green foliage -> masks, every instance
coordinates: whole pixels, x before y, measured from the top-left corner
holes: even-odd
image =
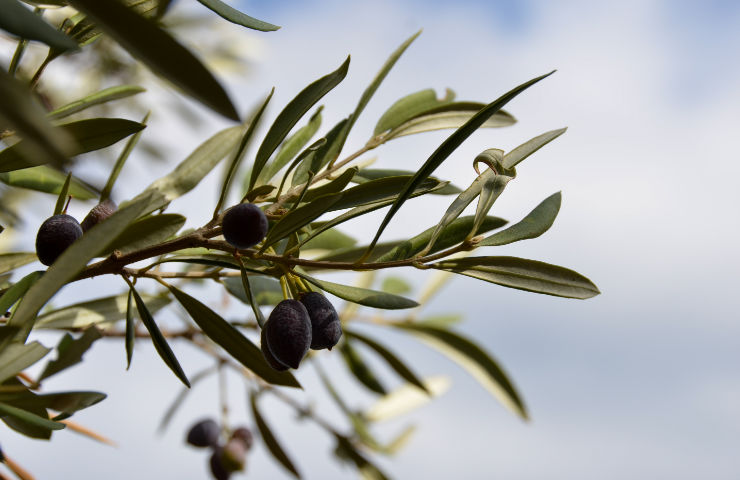
[[[0,71],[0,179],[6,191],[56,195],[55,214],[62,211],[67,201],[110,200],[129,163],[146,156],[148,112],[140,122],[114,116],[116,108],[138,98],[144,87],[117,79],[108,87],[59,106],[39,104],[36,94],[48,63],[68,61],[67,51],[96,49],[102,64],[111,52],[99,39],[111,38],[144,65],[211,110],[236,123],[208,137],[168,173],[121,202],[120,209],[84,233],[45,270],[32,271],[37,254],[23,251],[0,252],[0,418],[11,428],[32,438],[49,439],[65,418],[104,399],[106,394],[89,391],[39,393],[48,379],[85,360],[83,356],[101,337],[120,337],[129,367],[137,340],[150,339],[163,362],[185,386],[161,420],[164,429],[193,386],[212,374],[236,371],[247,384],[251,414],[268,452],[294,477],[301,476],[257,403],[279,400],[324,429],[336,444],[335,456],[369,478],[389,478],[373,462],[373,455],[392,455],[409,439],[413,425],[387,443],[373,436],[373,424],[419,407],[450,388],[445,377],[421,377],[419,365],[385,345],[387,331],[404,332],[404,341],[423,341],[460,365],[505,406],[524,420],[530,416],[519,390],[479,339],[475,342],[451,328],[462,320],[459,314],[433,314],[418,319],[417,311],[455,274],[519,290],[582,300],[600,293],[593,281],[567,268],[519,257],[470,254],[483,247],[491,248],[541,236],[553,225],[561,205],[560,191],[548,197],[515,224],[490,214],[509,183],[516,179],[516,165],[564,133],[565,128],[543,133],[508,152],[490,147],[472,160],[470,184],[458,187],[432,175],[476,129],[512,126],[517,120],[502,107],[550,74],[523,83],[489,103],[456,100],[451,89],[441,98],[427,88],[390,103],[362,148],[354,152],[342,152],[353,127],[397,62],[421,32],[412,35],[388,57],[350,112],[343,112],[321,133],[326,110],[317,104],[348,76],[349,57],[334,71],[310,83],[279,111],[260,140],[256,138],[273,92],[259,102],[243,124],[226,92],[210,70],[165,28],[171,2],[160,0],[61,0],[38,5],[34,13],[14,0],[1,0],[0,28],[20,38],[8,72]],[[301,371],[276,370],[264,356],[265,346],[254,344],[265,323],[264,309],[318,291],[347,302],[338,310],[343,335],[334,351],[312,350],[303,363],[315,367],[325,389],[347,420],[344,427],[335,426],[315,412],[299,382]],[[453,131],[415,171],[367,167],[366,154],[395,138],[441,129]],[[453,195],[438,224],[396,240],[378,242],[388,224],[409,199],[431,195]],[[248,248],[238,248],[223,239],[225,214],[234,204],[233,184],[242,186],[237,199],[268,223],[266,236]],[[213,205],[200,198],[204,211],[214,211],[202,225],[182,230],[188,221],[198,223],[200,212],[163,212],[175,199],[189,194],[227,157]],[[377,399],[373,407],[352,408],[319,363],[324,355],[339,355],[349,373]],[[95,291],[79,304],[45,307],[64,286],[87,278],[120,275],[119,289],[104,296]],[[84,182],[75,156],[120,146],[102,189]],[[280,28],[249,16],[217,0],[198,0],[206,8],[227,21],[252,29],[271,32]],[[188,376],[169,344],[187,342],[213,358],[215,365]],[[370,242],[343,231],[344,223],[390,206]],[[190,289],[196,282],[229,294],[240,313],[233,320]],[[23,54],[28,39],[48,44],[48,55],[29,83],[22,78]],[[52,350],[29,336],[34,329],[60,332],[55,355],[33,380],[25,373]],[[427,289],[417,289],[393,271],[376,283],[376,270],[412,268],[436,274]],[[41,19],[47,4],[70,6],[68,17],[55,26]],[[330,271],[364,272],[356,283],[319,278]],[[161,310],[179,313],[187,326],[173,331],[159,317]],[[13,218],[25,218],[20,206],[6,206]],[[359,323],[371,324],[375,332],[366,333]],[[463,214],[477,199],[475,213]],[[6,232],[17,227],[3,220]]]

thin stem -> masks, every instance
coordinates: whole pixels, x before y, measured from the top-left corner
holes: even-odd
[[[29,42],[27,39],[20,39],[18,44],[13,56],[9,67],[8,72],[11,76],[15,76],[21,60]]]

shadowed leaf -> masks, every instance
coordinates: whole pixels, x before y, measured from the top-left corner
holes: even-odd
[[[287,455],[263,417],[259,410],[257,403],[257,395],[254,393],[250,393],[250,403],[253,417],[262,438],[269,451],[278,462],[295,477],[300,479],[301,477],[293,463]]]
[[[82,336],[75,340],[69,333],[65,334],[57,346],[57,358],[48,362],[41,374],[38,378],[38,382],[55,374],[82,361],[83,354],[91,347],[93,343],[101,337],[101,332],[94,327],[91,327],[86,329]]]

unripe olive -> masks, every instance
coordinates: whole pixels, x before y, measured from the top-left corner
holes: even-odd
[[[325,296],[317,292],[310,292],[303,295],[300,300],[308,312],[312,327],[312,339],[310,349],[318,350],[326,348],[330,349],[337,344],[342,334],[342,330],[338,315],[333,306]]]
[[[242,442],[247,450],[251,449],[253,445],[254,441],[253,434],[247,427],[243,426],[238,428],[233,431],[230,440],[238,440]]]
[[[228,480],[231,475],[231,471],[227,470],[224,464],[223,459],[223,447],[217,446],[213,451],[210,457],[209,462],[210,470],[212,475],[214,479],[219,480]]]
[[[109,199],[93,207],[81,223],[82,231],[86,232],[99,223],[111,216],[117,209],[117,205]]]
[[[82,228],[75,218],[69,215],[63,214],[59,214],[51,217],[43,222],[38,231],[36,239],[36,252],[39,259],[43,264],[49,266],[75,241],[83,234]]]
[[[261,334],[261,349],[264,357],[267,363],[274,369],[278,371],[283,371],[288,370],[289,367],[278,361],[271,352],[266,339],[265,333],[268,322],[266,322],[262,329]]]
[[[249,248],[257,244],[266,236],[268,228],[268,221],[261,209],[254,204],[250,203],[243,203],[230,208],[225,214],[222,221],[222,232],[225,239],[229,244],[239,249],[244,249]]]
[[[216,446],[218,443],[220,433],[220,429],[217,423],[212,419],[206,419],[198,422],[191,427],[187,435],[187,443],[197,447],[203,447]]]
[[[232,439],[225,444],[222,451],[221,462],[226,471],[241,471],[245,469],[247,449],[245,444],[239,439]]]
[[[297,300],[288,299],[280,302],[272,311],[264,327],[266,342],[270,351],[278,361],[292,368],[298,368],[301,361],[308,351],[312,338],[311,323],[306,308]]]

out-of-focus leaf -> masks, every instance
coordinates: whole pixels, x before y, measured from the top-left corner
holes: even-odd
[[[441,105],[447,104],[453,101],[455,95],[453,91],[447,88],[445,97],[438,99],[436,93],[433,89],[427,89],[413,93],[401,98],[385,111],[376,124],[373,134],[377,136],[382,133],[393,129],[407,121]]]
[[[62,188],[66,177],[63,173],[48,166],[44,165],[0,173],[0,181],[11,186],[52,194],[60,194]],[[68,194],[79,200],[88,200],[96,197],[97,193],[91,188],[75,178],[72,177]]]
[[[398,126],[382,137],[386,141],[404,136],[431,131],[444,129],[459,128],[485,107],[485,104],[469,102],[459,102],[446,104],[426,112],[409,120]],[[478,128],[498,128],[512,125],[516,122],[515,118],[505,111],[497,111],[481,124]]]
[[[256,19],[245,14],[218,0],[197,0],[202,4],[223,18],[228,21],[251,29],[265,32],[279,30],[281,27]]]
[[[243,335],[233,326],[201,302],[173,286],[169,286],[170,291],[187,311],[193,320],[209,338],[226,350],[232,357],[266,381],[273,384],[300,388],[300,385],[290,372],[279,372],[268,365],[259,348]]]
[[[144,63],[155,72],[163,76],[191,96],[216,112],[238,122],[239,116],[223,88],[214,77],[192,53],[154,23],[144,18],[116,0],[69,0],[71,5],[91,16],[99,26],[103,29],[130,53]]]
[[[512,168],[545,145],[561,135],[568,129],[566,128],[550,131],[543,134],[532,139],[517,147],[505,155],[503,162],[504,167],[508,169]]]
[[[23,39],[36,40],[44,43],[51,47],[64,51],[77,49],[77,45],[75,41],[57,30],[42,20],[40,16],[25,8],[18,0],[0,0],[0,11],[2,11],[2,15],[0,15],[0,28]]]
[[[404,279],[400,277],[394,276],[387,277],[382,281],[381,289],[389,293],[396,294],[400,295],[410,293],[412,289],[411,285]]]
[[[130,225],[109,244],[101,253],[118,250],[123,254],[129,253],[161,242],[169,238],[178,232],[187,219],[181,215],[175,214],[161,214],[145,217],[137,220]]]
[[[3,314],[10,309],[11,306],[26,293],[31,286],[40,278],[43,273],[42,271],[35,271],[28,274],[5,291],[0,297],[0,314]]]
[[[240,272],[240,278],[244,295],[246,300],[252,309],[254,315],[260,329],[263,329],[266,321],[262,312],[260,304],[255,299],[252,293],[250,279],[245,268],[242,268]]]
[[[352,345],[350,341],[345,341],[340,346],[339,350],[349,370],[359,382],[371,391],[384,396],[388,392],[367,364],[360,354]]]
[[[125,163],[138,142],[144,130],[140,130],[128,139],[123,149],[119,155],[113,167],[106,183],[100,195],[100,203],[104,202],[110,198],[113,187]],[[145,126],[146,126],[150,114],[148,111],[140,123]]]
[[[376,234],[368,248],[368,254],[372,250],[391,219],[410,196],[417,186],[427,179],[457,148],[476,130],[482,126],[488,119],[519,94],[531,86],[553,73],[537,77],[516,87],[483,108],[459,128],[442,143],[408,182],[401,191],[383,220]]]
[[[190,384],[186,375],[153,318],[146,305],[128,278],[124,277],[128,284],[136,304],[140,319],[148,331],[156,351],[165,363],[183,384],[190,388]]]
[[[115,118],[96,118],[77,121],[58,126],[64,133],[74,141],[74,147],[68,150],[69,156],[74,156],[104,148],[116,143],[124,138],[145,128],[142,124],[130,120]],[[25,139],[5,149],[0,152],[0,171],[8,171],[31,167],[49,162],[49,158],[44,157],[31,160],[25,153]]]
[[[46,394],[35,395],[30,405],[37,405],[57,411],[67,415],[70,415],[78,411],[94,405],[105,399],[107,395],[101,392],[87,391],[71,391],[69,392],[57,392]]]
[[[275,305],[284,299],[279,281],[271,277],[252,275],[249,280],[251,291],[254,301],[259,305]],[[225,286],[227,291],[236,297],[245,304],[251,305],[243,286],[241,278],[233,277],[228,277],[221,280]]]
[[[214,211],[214,217],[217,216],[228,195],[234,175],[242,161],[253,136],[255,130],[260,123],[261,118],[274,92],[274,87],[249,121],[249,125],[241,139],[238,148],[237,148],[224,176],[224,180],[220,192],[220,196]]]
[[[56,204],[54,210],[54,215],[61,214],[66,202],[70,185],[71,179],[72,174],[70,172],[66,177],[65,181],[59,193]]]
[[[274,151],[283,141],[294,126],[307,111],[327,93],[343,80],[346,75],[349,65],[349,58],[335,71],[315,81],[299,93],[280,113],[270,128],[258,150],[255,158],[248,190],[252,190],[256,186],[256,182],[263,168]]]
[[[80,338],[75,339],[68,333],[65,334],[57,346],[57,358],[48,362],[37,381],[40,381],[53,375],[82,361],[82,357],[95,341],[102,337],[99,330],[94,327],[87,328]]]
[[[136,328],[134,313],[134,305],[132,293],[130,289],[127,298],[125,333],[125,346],[127,362],[127,371],[130,367],[135,343],[135,326]]]
[[[410,323],[395,323],[394,327],[407,330],[418,336],[423,340],[459,364],[466,370],[506,407],[524,419],[528,418],[527,410],[520,396],[506,374],[492,357],[475,343],[449,330]]]
[[[122,294],[75,304],[48,312],[41,315],[37,318],[34,328],[53,329],[74,329],[87,328],[94,325],[98,327],[105,327],[124,319],[126,315],[128,294]],[[145,294],[142,296],[151,314],[155,313],[165,306],[170,302],[169,298]]]
[[[169,174],[156,180],[132,201],[135,202],[147,196],[151,197],[149,204],[145,209],[144,213],[148,213],[164,206],[193,189],[236,145],[241,136],[242,126],[236,126],[220,131],[198,147]]]
[[[357,242],[357,240],[344,233],[343,233],[336,229],[331,229],[326,231],[319,236],[313,238],[304,244],[303,248],[308,250],[312,249],[329,250],[333,252],[342,249],[353,247]]]
[[[334,433],[337,442],[337,446],[334,450],[340,458],[350,460],[356,467],[359,471],[361,476],[364,480],[389,480],[387,476],[375,465],[368,460],[353,444],[350,439],[335,432]]]
[[[48,113],[48,117],[53,120],[59,119],[82,111],[91,107],[113,101],[129,97],[147,91],[143,87],[132,85],[121,85],[108,88],[92,94],[88,95],[83,98],[67,104]]]
[[[10,428],[30,438],[41,439],[47,440],[51,438],[52,430],[45,425],[40,425],[35,422],[27,422],[18,417],[9,415],[4,415],[0,413],[0,419]],[[48,412],[42,407],[11,406],[21,411],[25,411],[38,418],[49,420]]]
[[[263,417],[259,410],[257,403],[257,395],[254,393],[250,393],[250,402],[251,408],[255,422],[262,438],[269,451],[278,462],[296,478],[302,478],[293,463],[287,455]]]
[[[394,455],[398,453],[401,449],[407,445],[416,429],[415,425],[411,425],[407,427],[392,440],[388,443],[383,452],[389,455]]]
[[[592,297],[600,293],[597,287],[589,279],[574,271],[566,268],[538,261],[508,256],[491,256],[489,257],[473,257],[441,261],[431,265],[432,267],[464,275],[511,288],[561,297],[584,299]]]
[[[22,422],[38,428],[50,430],[60,430],[66,427],[64,424],[50,420],[46,417],[42,417],[34,414],[26,410],[2,403],[0,403],[0,413],[3,417],[8,416],[14,417]]]
[[[425,253],[434,253],[451,247],[458,244],[464,240],[474,224],[475,216],[464,216],[456,219],[442,229],[435,242],[432,249]],[[436,227],[432,227],[410,239],[402,242],[392,250],[377,258],[377,262],[392,261],[411,258],[425,247],[436,229]],[[484,220],[480,228],[480,232],[484,232],[504,226],[507,222],[499,217],[487,216]]]
[[[0,353],[0,383],[16,375],[25,369],[34,364],[46,355],[51,350],[35,341],[27,344],[14,343],[7,345]]]
[[[504,245],[526,239],[530,239],[538,237],[547,231],[552,225],[559,211],[561,203],[561,193],[557,192],[544,200],[519,222],[509,227],[486,238],[477,244],[480,246],[495,246]]]
[[[414,372],[401,360],[393,353],[381,344],[374,340],[366,336],[354,331],[348,331],[345,328],[345,333],[348,337],[361,342],[379,354],[397,374],[411,384],[428,393],[430,393],[424,384]]]
[[[2,159],[2,154],[5,150],[0,153],[0,172],[6,172],[29,166],[29,161],[38,164],[51,163],[62,165],[66,160],[73,147],[73,141],[64,130],[53,127],[46,117],[46,112],[35,100],[34,96],[27,86],[0,69],[0,96],[3,100],[3,107],[0,111],[0,124],[13,129],[22,140],[18,143],[26,161],[20,167],[15,159]]]
[[[308,122],[283,142],[274,159],[263,171],[260,175],[258,183],[267,182],[295,157],[308,143],[321,126],[322,120],[321,112],[324,106],[319,106]]]
[[[37,259],[35,253],[27,252],[15,252],[13,253],[8,253],[0,254],[0,274],[5,273],[32,262]]]
[[[184,387],[170,405],[167,409],[158,427],[158,432],[163,433],[169,424],[174,415],[182,404],[187,396],[192,390],[191,388]],[[209,375],[217,371],[217,367],[209,367],[200,371],[191,377],[191,387],[193,387],[203,379]]]
[[[423,326],[429,326],[443,329],[447,329],[455,324],[459,323],[463,320],[463,316],[459,314],[441,314],[439,315],[434,315],[425,317],[420,319],[415,322],[416,323]]]
[[[369,421],[376,422],[391,419],[405,414],[428,403],[434,398],[442,395],[449,389],[451,382],[449,378],[445,376],[436,376],[423,379],[427,393],[411,384],[404,385],[381,398],[362,415]]]
[[[368,289],[343,285],[314,278],[307,275],[295,272],[301,277],[323,290],[338,297],[351,302],[370,307],[389,310],[411,308],[418,306],[418,302],[399,296],[384,292]]]
[[[358,171],[352,179],[353,182],[358,183],[365,183],[368,181],[389,177],[408,176],[413,176],[415,172],[406,170],[390,169],[369,169],[365,168]],[[434,193],[438,195],[450,195],[462,193],[462,190],[454,185],[449,184],[442,188],[434,191]],[[442,181],[432,176],[428,177],[433,180]]]

